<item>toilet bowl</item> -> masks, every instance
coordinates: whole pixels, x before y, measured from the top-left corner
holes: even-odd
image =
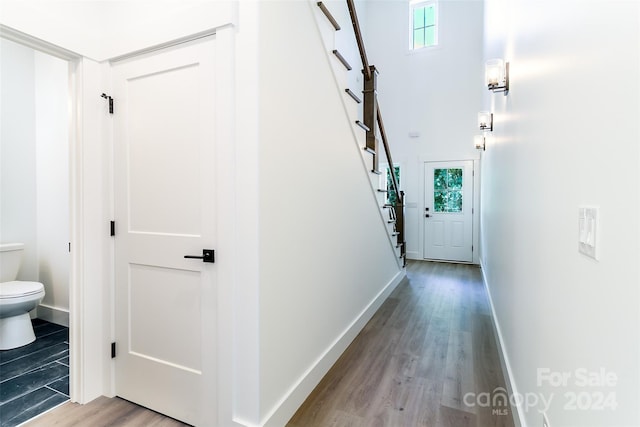
[[[0,244],[0,350],[6,350],[16,348],[31,343],[36,339],[29,314],[42,300],[45,294],[43,283],[27,281],[18,281],[14,280],[19,269],[24,244]]]

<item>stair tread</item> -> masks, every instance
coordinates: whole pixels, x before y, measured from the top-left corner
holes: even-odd
[[[363,101],[352,91],[348,88],[344,90],[353,100],[359,104]]]
[[[319,1],[321,2],[317,2],[317,6],[320,7],[320,8],[332,25],[336,31],[339,31],[341,28],[337,21],[335,19],[324,5],[323,2]]]
[[[362,122],[360,120],[356,120],[355,122],[359,127],[368,132],[370,131],[370,128]]]
[[[336,49],[335,48],[332,52],[342,64],[348,71],[352,70],[352,68],[351,66],[341,53]]]

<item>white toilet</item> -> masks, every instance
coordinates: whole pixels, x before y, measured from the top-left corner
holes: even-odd
[[[20,267],[24,245],[20,243],[11,243],[9,244],[0,244],[0,350],[8,350],[29,344],[35,340],[35,336],[29,314],[38,305],[45,295],[43,283],[26,281],[15,281]]]

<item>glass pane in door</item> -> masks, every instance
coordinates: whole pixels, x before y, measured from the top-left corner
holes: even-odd
[[[434,212],[443,213],[461,213],[463,204],[463,169],[459,168],[450,168],[448,169],[434,169],[434,180],[433,189],[434,199],[433,204],[434,208]]]

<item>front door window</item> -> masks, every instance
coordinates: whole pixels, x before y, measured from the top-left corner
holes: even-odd
[[[463,168],[452,168],[442,169],[436,168],[434,171],[434,181],[433,201],[434,211],[440,213],[461,213],[463,209]]]

